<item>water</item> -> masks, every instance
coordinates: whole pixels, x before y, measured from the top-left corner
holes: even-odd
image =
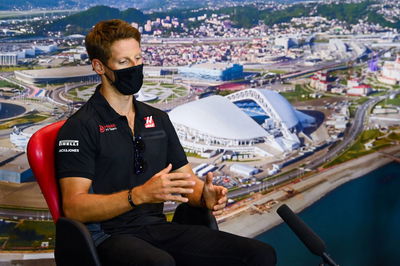
[[[400,163],[391,163],[365,176],[342,185],[302,212],[299,216],[326,242],[327,252],[340,266],[400,266]],[[273,245],[278,253],[278,266],[317,266],[322,260],[310,252],[290,229],[286,224],[282,224],[255,238]]]
[[[21,114],[25,112],[26,110],[23,106],[12,104],[1,102],[0,101],[1,106],[0,113],[0,119],[3,119],[13,117]]]

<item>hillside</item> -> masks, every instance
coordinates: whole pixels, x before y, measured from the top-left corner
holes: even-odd
[[[238,27],[250,28],[256,25],[261,21],[270,26],[281,23],[288,22],[294,17],[317,16],[321,16],[330,19],[337,19],[352,24],[358,23],[361,20],[380,25],[400,29],[400,21],[390,22],[385,19],[382,15],[377,13],[374,6],[375,2],[368,1],[357,3],[349,3],[330,4],[314,3],[296,4],[289,6],[286,9],[274,11],[270,9],[260,10],[253,6],[237,7],[227,7],[216,10],[203,10],[177,9],[167,12],[160,12],[147,15],[136,9],[131,8],[121,11],[118,9],[105,6],[97,6],[75,14],[54,22],[42,30],[47,31],[60,31],[68,33],[81,33],[85,34],[93,25],[102,20],[117,18],[125,20],[129,22],[135,22],[143,25],[148,19],[163,18],[167,16],[179,18],[181,20],[185,20],[190,17],[196,17],[204,14],[211,15],[212,13],[229,15],[232,22]]]
[[[62,6],[66,8],[68,7],[75,6],[76,2],[72,0],[18,0],[6,1],[2,0],[4,1],[0,1],[0,10],[27,10],[43,8],[48,9],[53,9],[53,8]]]
[[[89,9],[85,11],[77,13],[62,19],[56,21],[48,25],[43,31],[62,31],[68,33],[86,33],[94,25],[98,22],[103,20],[114,19],[120,19],[124,20],[128,22],[135,22],[141,24],[145,23],[149,16],[144,15],[141,11],[132,8],[122,11],[118,9],[105,6],[97,6]]]

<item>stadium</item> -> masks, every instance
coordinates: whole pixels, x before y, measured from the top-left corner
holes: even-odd
[[[44,69],[30,70],[26,70],[14,71],[15,77],[19,80],[29,84],[58,84],[70,82],[90,82],[92,83],[99,82],[99,77],[93,70],[91,65],[86,65],[84,66],[78,66],[68,67],[54,68]]]
[[[299,111],[295,110],[287,100],[278,93],[265,89],[247,89],[229,95],[225,97],[215,95],[181,105],[169,112],[169,116],[186,151],[202,154],[206,151],[232,151],[239,154],[246,154],[254,156],[278,156],[286,152],[292,151],[300,147],[301,142],[297,135],[306,127],[315,126],[316,119]]]

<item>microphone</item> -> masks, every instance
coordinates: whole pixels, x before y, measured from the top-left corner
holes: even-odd
[[[277,209],[277,214],[281,217],[290,228],[304,244],[312,253],[323,258],[324,262],[332,266],[338,266],[329,256],[326,252],[326,246],[324,242],[317,234],[313,232],[311,228],[307,226],[303,220],[299,217],[285,204],[284,204]]]

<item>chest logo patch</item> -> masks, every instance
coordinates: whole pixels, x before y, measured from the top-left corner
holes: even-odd
[[[114,124],[110,124],[108,125],[99,125],[99,132],[101,133],[105,133],[105,132],[117,130],[117,126]]]
[[[155,127],[155,123],[152,116],[148,116],[144,118],[145,120],[145,128],[153,128]]]

